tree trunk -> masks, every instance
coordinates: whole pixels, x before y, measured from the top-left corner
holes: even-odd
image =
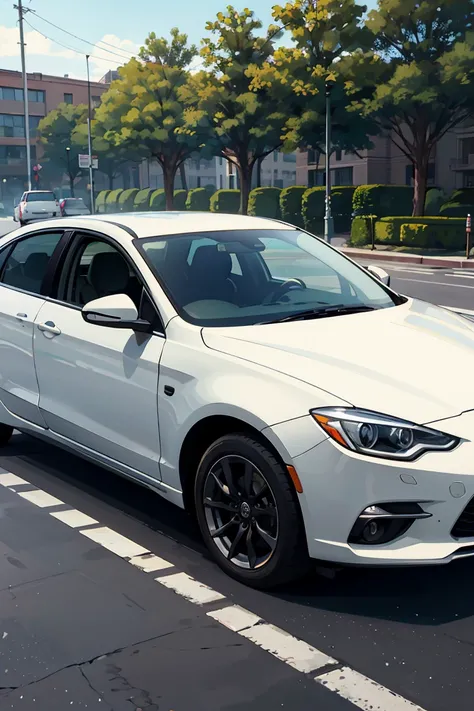
[[[174,202],[174,186],[175,178],[177,170],[176,164],[168,165],[164,164],[166,165],[162,165],[164,186],[166,206],[166,211],[172,211]]]
[[[428,151],[424,148],[415,152],[414,163],[414,183],[413,216],[423,216],[424,212],[427,187],[429,156],[430,158]]]
[[[262,171],[262,165],[264,158],[263,160],[263,157],[258,159],[256,167],[257,171],[257,178],[256,176],[257,187],[261,187]]]
[[[114,172],[112,171],[108,173],[108,177],[109,189],[111,190],[113,189],[114,181]]]
[[[74,177],[70,175],[69,174],[70,191],[71,197],[74,197]]]
[[[247,216],[249,195],[251,187],[252,171],[253,167],[247,163],[239,163],[238,169],[240,181],[240,190],[241,194],[240,209],[240,214]]]
[[[181,163],[179,168],[181,181],[182,189],[186,190],[187,191],[188,190],[187,185],[187,179],[186,177],[185,162]]]

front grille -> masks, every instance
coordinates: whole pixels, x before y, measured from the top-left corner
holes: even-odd
[[[456,522],[451,532],[451,535],[456,538],[467,538],[474,537],[474,498],[472,498],[463,511]]]

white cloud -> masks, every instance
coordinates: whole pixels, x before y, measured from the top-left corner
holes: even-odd
[[[73,59],[77,56],[75,52],[61,47],[55,44],[35,30],[25,32],[25,37],[26,51],[29,57],[36,55],[62,58]],[[19,57],[20,52],[19,45],[19,33],[18,29],[14,27],[10,28],[5,26],[0,26],[0,44],[2,57]]]
[[[91,56],[90,62],[91,70],[91,80],[99,80],[107,71],[115,69],[128,61],[133,56],[137,56],[140,46],[127,39],[122,40],[113,34],[106,34],[101,39],[89,52]],[[107,44],[100,44],[105,42]]]

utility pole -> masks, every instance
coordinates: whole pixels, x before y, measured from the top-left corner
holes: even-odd
[[[324,237],[326,241],[330,243],[334,235],[334,222],[332,214],[331,199],[331,166],[330,161],[332,145],[331,132],[332,128],[331,123],[331,94],[335,84],[335,77],[329,74],[325,84],[326,110],[326,180],[325,203],[324,230]]]
[[[26,149],[27,174],[28,190],[32,190],[31,175],[31,154],[30,143],[29,120],[28,94],[25,58],[25,48],[23,22],[24,13],[28,11],[23,9],[22,0],[18,0],[18,4],[13,7],[18,10],[19,20],[20,43],[23,87],[25,135]]]
[[[92,165],[92,149],[91,126],[92,117],[91,92],[89,66],[89,55],[86,55],[88,91],[88,142],[89,164],[90,202],[91,200],[91,214],[95,214],[94,195],[93,168]]]

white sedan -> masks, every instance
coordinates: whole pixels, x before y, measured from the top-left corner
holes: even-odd
[[[389,288],[387,275],[364,269],[321,240],[282,222],[240,216],[197,213],[148,213],[60,219],[17,230],[3,239],[0,251],[0,444],[7,445],[14,428],[67,449],[136,481],[196,515],[203,538],[219,566],[240,581],[256,587],[270,587],[302,574],[311,558],[339,563],[396,565],[442,563],[474,553],[474,389],[471,376],[474,363],[474,323],[436,306],[397,295]]]

